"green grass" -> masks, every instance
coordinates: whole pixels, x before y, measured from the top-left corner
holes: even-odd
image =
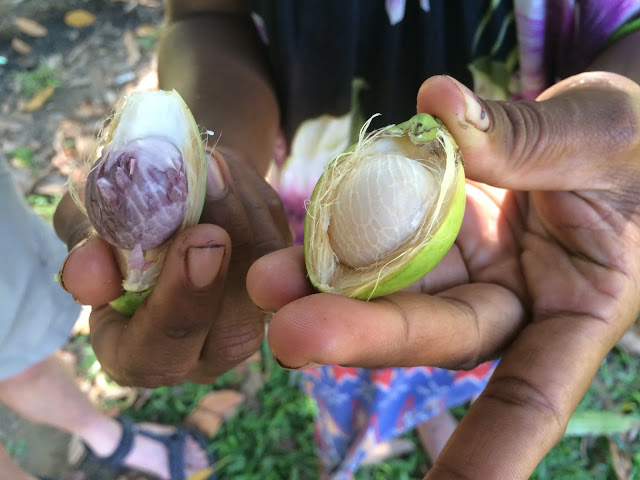
[[[220,479],[254,480],[307,479],[318,478],[318,465],[313,438],[313,417],[315,413],[315,404],[295,387],[290,384],[290,373],[276,366],[254,401],[247,405],[230,421],[225,423],[213,442],[213,451],[217,459],[224,459],[229,462],[219,473]]]
[[[59,81],[55,69],[47,66],[40,66],[33,71],[16,72],[14,76],[17,83],[20,94],[26,97],[31,97],[37,92],[47,87],[55,87],[59,86]]]
[[[53,216],[57,206],[62,197],[59,195],[52,196],[48,195],[30,194],[26,198],[27,202],[34,212],[43,218],[47,222],[51,224],[53,221]]]
[[[418,437],[415,432],[410,432],[402,437],[412,440],[417,448],[409,455],[402,457],[391,459],[381,464],[363,467],[356,472],[354,480],[387,480],[391,479],[408,480],[421,479],[427,473],[430,462],[425,452],[421,449]]]
[[[594,435],[577,438],[564,438],[541,462],[531,478],[535,480],[576,480],[580,479],[601,480],[618,480],[609,451],[609,441],[607,437]],[[623,350],[616,348],[604,360],[594,381],[579,405],[578,410],[603,410],[640,416],[640,358],[635,358]],[[614,434],[609,437],[631,458],[632,464],[631,480],[640,480],[640,441],[621,434]]]
[[[32,173],[36,173],[37,167],[34,161],[34,153],[32,149],[27,147],[20,147],[9,153],[17,167],[29,169]]]
[[[141,48],[146,51],[150,52],[154,51],[162,30],[159,27],[147,35],[145,35],[138,37],[138,42]]]
[[[268,380],[254,401],[248,402],[237,415],[225,424],[212,442],[211,447],[217,459],[224,459],[226,464],[219,473],[221,480],[230,479],[248,480],[307,479],[317,478],[318,461],[315,454],[312,427],[315,405],[292,385],[290,373],[275,366],[266,353],[268,360],[260,367],[269,372]],[[617,480],[610,456],[608,437],[595,435],[578,438],[565,438],[544,458],[531,478],[535,480]],[[579,409],[605,409],[635,415],[640,413],[640,396],[637,389],[640,384],[640,359],[632,357],[622,350],[614,349],[604,361],[596,379],[581,403]],[[188,384],[177,387],[158,389],[144,408],[134,414],[140,419],[148,419],[178,424],[204,394],[214,388],[234,388],[240,380],[227,373],[213,387]],[[360,468],[355,476],[355,480],[419,479],[425,474],[429,461],[419,446],[418,437],[413,432],[405,435],[418,446],[414,452],[404,457],[390,460],[382,464]],[[628,453],[632,459],[632,480],[640,480],[640,443],[617,434],[611,436],[620,449]],[[466,405],[454,409],[455,416],[464,416]]]
[[[210,448],[223,468],[218,472],[220,480],[244,480],[317,479],[319,466],[313,438],[313,420],[316,410],[315,404],[296,387],[289,372],[278,367],[264,344],[262,348],[263,362],[252,366],[266,376],[266,382],[254,398],[248,399],[235,416],[226,422],[210,444]],[[531,480],[618,480],[609,451],[610,439],[630,458],[632,472],[629,480],[640,480],[640,441],[624,434],[614,434],[609,436],[589,435],[574,438],[566,437],[543,459],[532,476]],[[640,359],[616,348],[604,360],[596,378],[580,404],[578,410],[604,411],[640,416]],[[245,379],[232,371],[222,375],[214,385],[198,385],[188,382],[175,387],[157,388],[142,408],[125,412],[138,421],[152,421],[180,425],[205,394],[215,389],[239,389]],[[404,436],[413,441],[417,447],[411,454],[373,466],[363,467],[356,473],[355,480],[420,479],[426,473],[429,462],[421,448],[416,434],[412,432]],[[99,365],[85,336],[76,336],[74,351],[84,351],[80,358],[79,371],[89,379],[98,372]],[[467,405],[454,408],[453,412],[459,419],[466,413]]]
[[[226,422],[211,443],[211,449],[216,459],[225,464],[218,473],[220,480],[228,479],[241,480],[317,479],[318,465],[313,438],[313,419],[315,412],[315,404],[291,383],[291,374],[278,366],[263,346],[263,363],[254,367],[268,374],[267,380],[254,399],[249,399],[236,415]],[[237,388],[242,380],[233,371],[224,375],[212,386],[196,385],[188,382],[176,387],[164,387],[155,390],[152,396],[140,410],[126,412],[136,419],[179,424],[196,405],[202,396],[214,389]]]

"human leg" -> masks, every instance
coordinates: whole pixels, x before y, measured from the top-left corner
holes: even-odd
[[[66,343],[81,308],[53,279],[66,255],[66,248],[55,235],[54,231],[29,209],[13,184],[10,173],[4,163],[0,162],[0,250],[12,253],[3,257],[0,272],[0,376],[0,400],[30,421],[54,427],[76,435],[99,457],[105,457],[116,451],[123,436],[122,424],[98,411],[76,385],[69,367],[53,352]],[[146,435],[136,434],[124,464],[134,468],[155,474],[161,478],[169,478],[167,447]],[[184,454],[187,473],[206,467],[208,460],[204,451],[193,437],[186,437],[184,441]],[[175,427],[150,425],[147,430],[174,432]]]
[[[444,410],[427,421],[422,423],[417,426],[417,431],[422,445],[432,462],[437,458],[455,429],[457,425],[457,420],[448,410]]]
[[[3,476],[2,478],[9,478],[13,480],[37,480],[35,477],[25,472],[15,463],[2,444],[0,444],[0,472],[2,472]]]
[[[122,425],[116,420],[104,414],[95,408],[84,393],[77,387],[69,367],[57,353],[12,377],[0,381],[0,400],[17,413],[29,420],[65,431],[78,436],[98,457],[106,457],[112,454],[118,446],[122,437]],[[157,475],[160,478],[169,479],[169,462],[166,447],[161,443],[147,436],[135,434],[130,452],[124,459],[125,466]],[[206,467],[208,463],[206,453],[194,438],[187,437],[184,444],[185,472],[187,476]],[[139,425],[146,430],[162,433],[170,433],[176,430],[173,426],[149,425]]]

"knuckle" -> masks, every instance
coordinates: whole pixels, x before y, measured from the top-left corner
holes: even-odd
[[[224,329],[219,332],[218,339],[219,348],[216,355],[222,363],[234,365],[244,360],[253,354],[261,345],[265,330],[263,322],[254,317],[253,318],[241,321]]]
[[[519,171],[526,159],[538,157],[542,153],[541,149],[549,148],[549,143],[542,141],[547,134],[552,128],[548,118],[544,115],[536,102],[523,101],[517,104],[509,102],[502,103],[502,112],[505,125],[511,130],[511,134],[504,136],[506,142],[505,147],[510,159],[514,162],[513,166],[515,172]]]
[[[570,94],[565,93],[540,101],[497,102],[488,106],[495,121],[494,130],[510,133],[499,137],[504,142],[496,147],[504,150],[512,162],[514,174],[519,175],[531,167],[529,159],[558,159],[569,154],[581,151],[597,152],[602,154],[604,158],[611,158],[616,153],[637,152],[640,147],[640,123],[629,94],[621,91],[607,91],[606,101],[603,101],[603,95],[595,95],[593,89],[586,89]],[[589,121],[582,121],[577,129],[575,121],[566,119],[579,119],[587,117]]]
[[[209,317],[202,312],[211,310],[212,303],[215,299],[208,291],[204,291],[193,294],[189,300],[192,303],[188,306],[183,302],[176,302],[169,308],[166,303],[156,303],[146,302],[141,305],[136,312],[136,315],[140,317],[144,316],[150,318],[156,319],[154,324],[157,328],[156,332],[164,339],[175,340],[181,340],[204,336],[210,328],[211,322]]]
[[[165,386],[174,386],[180,384],[187,378],[189,371],[184,369],[177,368],[175,366],[167,367],[164,363],[162,369],[147,364],[145,365],[121,365],[118,369],[113,371],[105,369],[106,373],[118,384],[124,386],[147,388],[157,388]]]
[[[273,211],[276,210],[280,210],[284,209],[283,204],[281,197],[277,194],[278,193],[271,188],[266,194],[264,200],[268,208]]]
[[[252,235],[251,228],[243,211],[242,215],[239,214],[222,219],[218,224],[224,228],[229,234],[234,246],[244,246],[251,243]]]
[[[554,433],[556,442],[560,440],[566,428],[570,415],[564,413],[562,409],[540,388],[526,378],[519,376],[494,376],[483,392],[484,398],[510,408],[516,408],[529,412],[533,412],[543,426],[551,428],[550,433]]]
[[[169,322],[161,327],[163,336],[171,340],[181,340],[190,338],[196,336],[203,336],[206,332],[206,328],[199,319],[185,317],[175,322]]]
[[[284,239],[279,237],[277,238],[272,238],[266,239],[256,243],[255,247],[256,253],[256,257],[259,258],[267,254],[284,248],[287,246],[287,241]]]
[[[601,102],[597,105],[596,116],[599,120],[593,123],[592,128],[597,129],[590,133],[598,136],[602,144],[602,150],[605,152],[612,152],[631,149],[637,150],[640,141],[639,137],[640,131],[637,115],[633,108],[628,94],[621,92],[611,92],[607,102]]]
[[[197,371],[190,374],[187,378],[190,382],[202,385],[210,385],[214,384],[219,377],[225,370],[211,372],[206,369],[201,368]]]
[[[451,314],[455,316],[466,328],[460,328],[459,332],[456,336],[455,348],[451,352],[451,357],[450,364],[444,366],[448,368],[463,370],[471,370],[487,360],[484,354],[482,333],[481,335],[478,315],[474,308],[462,299],[445,296],[438,297],[447,301],[452,309]]]
[[[448,298],[452,303],[460,312],[461,318],[465,318],[465,323],[469,325],[469,329],[464,329],[464,334],[460,336],[459,340],[461,343],[456,351],[460,355],[457,360],[459,368],[463,370],[470,370],[476,367],[481,363],[486,360],[482,355],[482,338],[477,313],[469,304],[458,299]]]

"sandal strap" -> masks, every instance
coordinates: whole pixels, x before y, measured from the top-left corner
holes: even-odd
[[[116,419],[121,425],[122,429],[122,436],[116,449],[109,457],[99,457],[89,446],[85,444],[85,448],[94,461],[114,467],[122,467],[125,459],[130,452],[132,448],[135,436],[138,432],[138,428],[131,418],[124,416],[122,416]]]
[[[171,480],[185,480],[185,465],[184,450],[185,440],[189,433],[179,429],[171,434],[162,434],[140,429],[138,434],[145,436],[161,443],[166,447],[168,454],[170,476]]]
[[[145,436],[161,443],[166,447],[168,454],[169,465],[171,480],[185,480],[185,458],[184,454],[186,438],[192,437],[206,453],[207,441],[204,435],[200,432],[193,429],[181,427],[177,427],[175,432],[171,434],[163,434],[150,431],[143,429],[139,429],[139,434]],[[215,472],[209,476],[207,480],[214,480],[218,477]],[[213,464],[213,458],[208,454],[209,463]]]

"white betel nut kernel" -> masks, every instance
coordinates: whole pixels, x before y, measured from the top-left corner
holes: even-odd
[[[331,205],[330,220],[328,231],[331,247],[340,262],[353,268],[365,267],[383,259],[409,239],[422,224],[425,216],[438,197],[439,184],[433,173],[419,162],[397,154],[382,154],[378,153],[361,159],[352,170],[347,173],[336,189],[336,195]]]

